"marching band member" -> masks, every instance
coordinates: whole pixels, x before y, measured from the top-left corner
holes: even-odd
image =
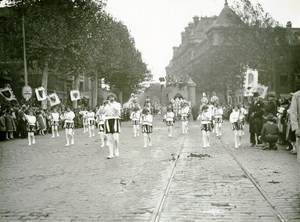
[[[133,129],[134,137],[138,137],[137,136],[139,137],[139,123],[141,114],[140,113],[139,107],[135,106],[133,109],[132,114],[131,112],[130,118],[132,121]]]
[[[245,119],[245,118],[248,113],[247,109],[245,108],[243,104],[240,106],[240,109],[242,117],[242,126],[243,124],[242,131],[242,135],[245,135],[244,131]]]
[[[174,119],[175,115],[173,111],[172,112],[172,107],[169,106],[167,109],[167,113],[166,113],[164,118],[166,122],[166,124],[168,128],[169,137],[172,137],[172,130],[174,123]]]
[[[55,138],[55,132],[57,136],[58,137],[59,137],[58,128],[59,124],[59,120],[60,116],[58,112],[57,113],[57,108],[55,107],[54,106],[53,111],[50,115],[51,123],[52,134],[52,138]]]
[[[68,105],[66,108],[66,112],[65,112],[63,117],[64,121],[64,126],[66,134],[66,142],[67,142],[65,146],[67,147],[71,144],[72,146],[74,143],[74,135],[73,131],[74,127],[74,121],[75,115],[74,113]],[[71,142],[70,144],[70,140],[71,138]]]
[[[35,137],[34,133],[36,129],[36,118],[33,114],[33,111],[30,110],[28,113],[28,115],[24,114],[25,117],[27,121],[27,125],[28,139],[28,143],[29,141],[28,145],[30,146],[31,144],[35,144]]]
[[[203,105],[202,108],[202,113],[200,114],[199,115],[197,119],[201,119],[201,128],[203,139],[203,148],[207,148],[210,147],[210,131],[212,131],[212,113],[207,109],[209,109],[207,105]]]
[[[151,134],[153,130],[152,121],[153,123],[153,117],[150,113],[150,110],[146,107],[145,107],[142,112],[141,120],[142,126],[142,132],[144,135],[144,148],[148,147],[147,146],[151,147],[152,146],[151,135]]]
[[[223,114],[223,110],[220,104],[216,104],[216,106],[214,110],[214,120],[215,124],[216,136],[219,137],[222,135],[222,126],[223,120],[222,118]]]
[[[104,102],[104,109],[103,107],[105,118],[105,130],[108,141],[107,141],[109,149],[109,156],[107,156],[107,159],[111,159],[115,156],[119,156],[119,141],[120,125],[121,105],[121,104],[116,101],[116,96],[113,94],[111,94],[107,97],[107,101]]]
[[[83,111],[82,109],[79,113],[82,117],[82,122],[84,131],[82,132],[84,133],[88,132],[88,128],[87,115],[88,112],[85,107],[83,107]]]
[[[187,102],[185,102],[181,105],[183,106],[181,110],[181,114],[182,128],[182,133],[185,134],[187,133],[188,129],[188,121],[189,109],[190,109]]]
[[[104,107],[103,105],[101,106],[100,106],[96,114],[96,120],[99,131],[98,133],[100,136],[101,143],[101,147],[104,147],[105,143],[105,120],[104,109],[103,111]]]
[[[244,116],[241,112],[238,105],[235,105],[233,110],[231,114],[230,115],[229,120],[231,124],[232,122],[232,129],[234,133],[234,136],[235,148],[239,148],[240,144],[241,146],[241,141],[242,131],[244,127],[243,124],[243,120]]]
[[[88,127],[89,137],[94,137],[95,135],[95,114],[92,109],[93,108],[89,108],[89,110],[87,114],[86,115]]]

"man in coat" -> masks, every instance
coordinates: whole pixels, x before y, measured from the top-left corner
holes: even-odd
[[[299,145],[300,139],[300,90],[295,93],[294,93],[291,101],[290,110],[290,118],[292,131],[295,131],[296,137],[296,141],[297,159],[299,163],[300,161],[300,153],[299,149],[300,143]]]
[[[253,95],[253,100],[250,106],[249,111],[249,124],[250,138],[250,142],[252,147],[256,145],[257,144],[261,144],[262,142],[257,138],[260,136],[263,124],[264,107],[264,103],[261,101],[260,100],[259,94],[258,92],[254,92]]]

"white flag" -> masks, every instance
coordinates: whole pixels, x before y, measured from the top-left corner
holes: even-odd
[[[71,89],[70,94],[71,101],[75,101],[80,99],[80,94],[79,90],[72,90]]]
[[[42,101],[46,99],[47,98],[46,93],[44,87],[40,87],[35,89],[36,96],[38,101]]]
[[[11,88],[12,87],[7,86],[5,87],[0,89],[0,94],[8,101],[16,100],[16,98]]]
[[[48,98],[47,96],[49,103],[50,101],[50,106],[54,106],[58,104],[60,104],[60,100],[57,94],[55,93],[51,93],[53,94],[48,95]]]

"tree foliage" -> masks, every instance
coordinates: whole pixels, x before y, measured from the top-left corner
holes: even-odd
[[[22,17],[23,15],[26,32],[26,48],[29,65],[32,61],[37,61],[40,67],[49,66],[50,74],[55,72],[66,76],[72,76],[85,75],[91,77],[97,75],[99,79],[104,78],[107,83],[121,91],[126,90],[130,91],[135,90],[140,83],[151,76],[146,65],[142,60],[141,55],[135,47],[134,41],[125,25],[114,20],[105,10],[105,2],[100,0],[9,0],[9,6],[11,12],[7,22],[7,29],[0,34],[6,35],[5,39],[10,39],[14,43],[9,45],[5,54],[9,55],[10,59],[15,58],[22,59]]]

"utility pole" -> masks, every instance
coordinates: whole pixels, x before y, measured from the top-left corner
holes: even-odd
[[[27,64],[26,54],[25,33],[25,26],[24,22],[25,24],[24,13],[24,1],[23,4],[22,25],[23,41],[23,52],[24,68],[24,74],[25,86],[28,86],[28,79]]]

